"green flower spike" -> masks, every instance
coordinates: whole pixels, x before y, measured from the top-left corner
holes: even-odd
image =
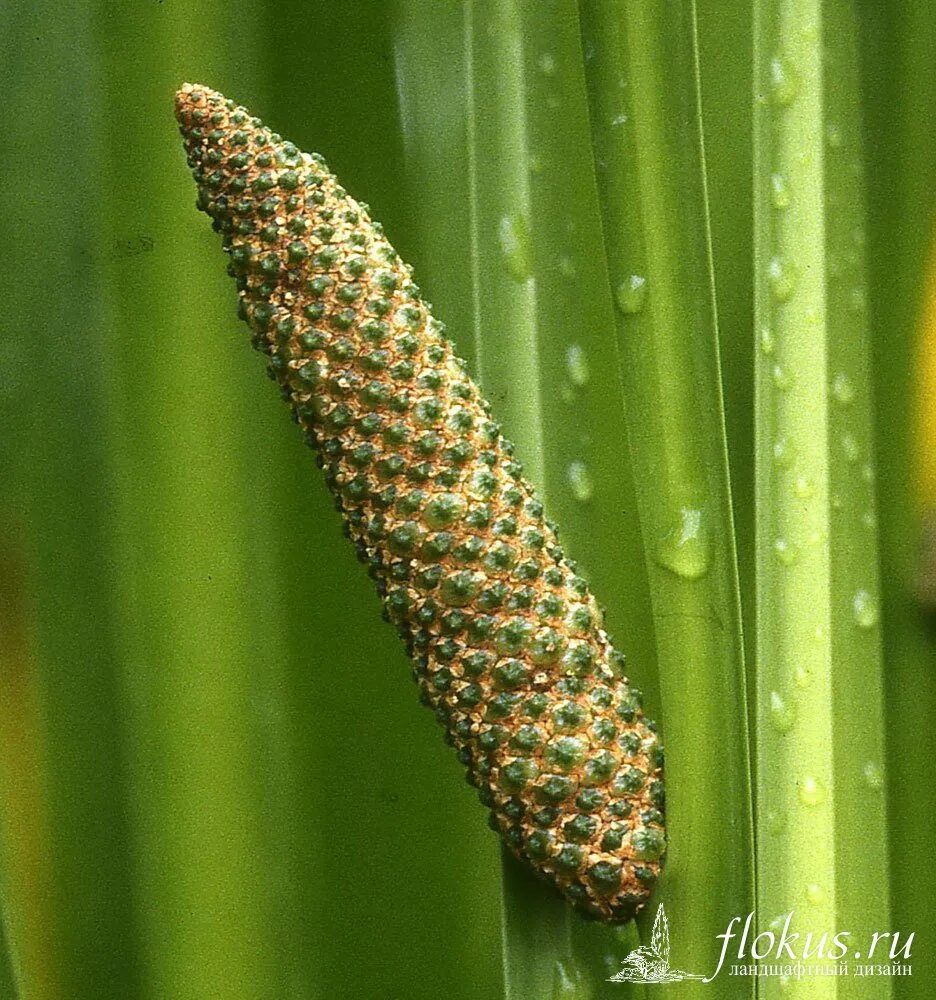
[[[423,700],[436,711],[505,843],[588,916],[621,923],[641,909],[658,875],[664,850],[662,752],[654,727],[640,712],[640,695],[621,674],[621,656],[612,649],[594,600],[563,554],[555,535],[488,407],[379,225],[342,189],[319,155],[302,153],[216,91],[186,84],[176,95],[176,113],[198,190],[197,204],[220,234],[239,293],[239,310],[319,459],[357,552],[377,582],[387,616],[397,627],[414,662]]]

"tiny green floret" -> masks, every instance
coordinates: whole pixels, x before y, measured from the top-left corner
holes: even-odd
[[[176,113],[198,192],[197,207],[208,214],[222,240],[239,293],[239,311],[319,460],[349,534],[383,597],[386,614],[408,646],[423,701],[435,710],[504,842],[586,915],[619,924],[643,906],[658,876],[664,853],[662,752],[655,728],[642,714],[639,694],[621,673],[622,656],[611,646],[598,606],[557,542],[556,534],[485,402],[380,226],[340,187],[320,156],[301,152],[215,91],[186,84],[176,94]]]

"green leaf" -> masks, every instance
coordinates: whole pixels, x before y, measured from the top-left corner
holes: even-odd
[[[865,230],[855,15],[847,2],[809,3],[779,1],[763,5],[755,14],[755,234],[756,330],[760,352],[756,368],[757,640],[758,905],[762,928],[793,909],[795,930],[820,932],[847,927],[857,943],[890,926],[884,794],[883,694],[864,251]],[[831,978],[791,982],[784,996],[882,996],[890,993],[888,980],[844,983]],[[766,995],[779,995],[781,983],[769,980]]]
[[[3,425],[0,546],[5,610],[0,636],[3,700],[0,770],[2,785],[5,918],[19,986],[27,996],[91,998],[112,982],[133,993],[138,981],[130,889],[132,877],[116,679],[119,671],[110,570],[109,481],[104,373],[100,367],[106,313],[95,207],[99,192],[96,81],[87,57],[93,41],[90,11],[83,7],[48,13],[27,7],[6,11],[1,76],[8,112],[0,168],[20,189],[4,216],[4,238],[25,265],[3,271],[0,287],[12,321],[5,330],[2,387]]]
[[[913,489],[914,453],[933,445],[913,438],[912,408],[919,377],[917,330],[925,285],[925,267],[932,267],[936,189],[936,136],[925,124],[936,102],[936,76],[931,71],[936,25],[929,5],[870,5],[857,6],[861,20],[863,87],[861,95],[867,153],[870,218],[869,249],[870,292],[868,297],[872,343],[881,534],[882,612],[886,694],[888,825],[893,926],[905,936],[913,931],[920,945],[913,954],[913,975],[894,981],[894,994],[902,998],[928,998],[936,971],[933,949],[922,943],[936,940],[936,872],[932,863],[932,829],[936,806],[936,682],[932,621],[923,616],[912,584],[919,571],[920,513]]]
[[[283,647],[273,616],[278,587],[274,537],[261,500],[264,451],[263,427],[252,417],[266,399],[248,367],[249,349],[231,350],[233,315],[223,275],[192,222],[192,200],[169,114],[178,71],[163,55],[173,45],[189,70],[225,77],[240,33],[249,38],[259,22],[247,16],[219,32],[205,49],[197,32],[178,33],[171,20],[152,23],[141,8],[105,9],[100,6],[95,24],[101,50],[100,85],[110,108],[123,109],[130,91],[136,110],[128,119],[113,111],[101,122],[101,177],[107,196],[100,220],[102,242],[115,249],[106,258],[107,344],[96,359],[104,372],[113,496],[109,513],[115,617],[111,633],[119,649],[121,716],[125,728],[126,806],[132,819],[134,921],[141,939],[137,970],[148,990],[160,995],[206,995],[221,981],[235,982],[245,1000],[277,995],[278,898],[271,876],[277,844],[266,832],[267,790],[278,776],[263,732],[267,712],[282,720],[274,738],[278,750],[289,740],[289,714],[277,700]],[[222,21],[220,7],[208,0],[189,6],[190,15],[205,22]],[[146,31],[148,43],[126,56]],[[250,85],[246,67],[240,68],[241,86]]]
[[[628,427],[657,633],[664,741],[667,746],[667,817],[670,848],[658,899],[666,904],[674,938],[674,964],[693,972],[709,974],[714,937],[733,917],[753,909],[751,806],[746,729],[744,665],[709,243],[693,5],[678,3],[585,2],[582,6],[593,137],[603,211],[605,243],[615,297]],[[738,995],[736,984],[716,979],[705,995]],[[681,985],[664,989],[702,990],[702,986]]]

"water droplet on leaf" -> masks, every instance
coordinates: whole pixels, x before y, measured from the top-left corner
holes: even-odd
[[[825,786],[819,779],[813,776],[805,776],[799,784],[799,796],[800,800],[804,805],[811,806],[816,806],[821,804],[825,800],[826,794]]]
[[[861,589],[856,592],[853,598],[852,605],[854,620],[861,629],[872,629],[879,621],[879,611],[876,599],[867,590]]]
[[[778,364],[773,367],[772,372],[772,378],[774,383],[779,390],[784,391],[792,385],[793,379],[788,369]]]
[[[794,267],[791,263],[785,262],[781,257],[777,256],[771,259],[768,266],[768,278],[772,297],[779,303],[786,302],[792,295],[796,285],[797,275]]]
[[[587,1000],[592,994],[591,986],[585,977],[583,968],[572,958],[560,959],[555,962],[553,973],[553,984],[551,994],[551,1000]]]
[[[646,298],[647,290],[646,278],[637,274],[633,274],[617,285],[615,300],[619,310],[624,314],[629,315],[639,313],[642,309]]]
[[[794,680],[798,688],[804,689],[810,686],[812,682],[812,674],[809,669],[799,664],[794,671]]]
[[[775,728],[782,733],[786,733],[790,731],[795,723],[796,715],[795,705],[787,700],[777,691],[771,691],[770,696],[770,719]]]
[[[858,460],[860,452],[858,443],[854,437],[850,434],[846,433],[841,440],[841,446],[846,458],[849,462],[854,462]]]
[[[539,58],[537,64],[541,72],[547,76],[553,76],[556,71],[556,62],[555,58],[552,54],[547,52],[542,54]]]
[[[807,886],[806,892],[807,900],[814,905],[819,905],[826,901],[826,894],[823,888],[816,883],[812,883]]]
[[[586,465],[580,461],[572,461],[567,470],[567,476],[574,498],[581,502],[588,502],[593,496],[593,484]]]
[[[865,311],[866,305],[866,296],[865,289],[861,286],[856,286],[851,291],[849,295],[849,306],[852,311],[859,314]]]
[[[854,401],[856,391],[854,385],[846,373],[840,372],[834,377],[832,385],[832,395],[840,404],[847,405]]]
[[[813,480],[805,476],[799,476],[795,479],[794,486],[794,491],[799,498],[804,499],[810,499],[815,493],[815,484]]]
[[[783,175],[779,173],[773,173],[770,178],[770,191],[771,203],[776,210],[783,210],[789,207],[791,203],[791,196],[789,187]]]
[[[568,348],[566,354],[566,361],[568,373],[572,384],[580,388],[588,383],[590,375],[587,357],[583,348],[578,343],[573,343]]]
[[[783,59],[778,56],[771,60],[770,67],[770,98],[773,104],[779,107],[788,107],[795,101],[799,88],[799,82],[791,66]]]
[[[557,265],[558,269],[563,276],[569,279],[574,279],[576,276],[576,269],[574,264],[570,257],[563,255],[559,257]]]
[[[700,579],[708,570],[711,559],[712,542],[709,528],[704,510],[700,508],[682,507],[679,512],[677,522],[670,531],[665,534],[660,543],[656,559],[660,565],[681,577],[691,580]]]
[[[799,554],[797,546],[786,539],[781,537],[776,539],[774,543],[774,553],[779,562],[783,565],[788,567],[794,565],[797,559]]]
[[[509,275],[519,282],[524,282],[531,276],[533,263],[531,242],[528,224],[524,215],[517,214],[502,217],[500,221],[499,236],[502,251]]]
[[[884,773],[882,768],[876,761],[868,761],[863,768],[863,774],[866,784],[871,788],[875,790],[881,790],[884,786]]]
[[[772,331],[769,327],[765,325],[761,328],[760,335],[760,344],[762,352],[767,356],[771,356],[774,352],[776,346]]]
[[[780,468],[789,468],[795,459],[796,451],[795,447],[786,437],[778,439],[774,444],[773,449],[773,455],[774,463]]]

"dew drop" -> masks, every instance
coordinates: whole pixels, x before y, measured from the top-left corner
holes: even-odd
[[[818,806],[825,800],[826,792],[825,787],[819,779],[813,776],[805,776],[799,784],[799,797],[801,802],[807,806]]]
[[[820,905],[826,901],[826,894],[823,888],[819,885],[815,883],[810,883],[806,889],[806,896],[808,901],[815,905]]]
[[[884,773],[882,768],[876,761],[868,761],[863,768],[863,775],[866,783],[872,790],[881,790],[884,786]]]
[[[553,981],[551,993],[551,1000],[584,1000],[591,996],[591,988],[585,977],[583,968],[573,959],[560,959],[555,962],[553,970]]]
[[[816,487],[814,482],[811,478],[804,476],[798,476],[794,482],[794,491],[797,496],[802,499],[808,499],[814,496]]]
[[[532,249],[529,228],[526,218],[521,213],[501,217],[499,228],[499,238],[508,273],[518,282],[524,282],[530,278],[532,271]]]
[[[787,733],[792,729],[796,719],[796,712],[795,705],[787,700],[777,691],[771,691],[770,696],[770,718],[773,725],[780,733]]]
[[[585,464],[580,461],[572,461],[568,467],[567,476],[572,493],[576,500],[585,503],[593,497],[593,485],[590,474]]]
[[[853,617],[859,628],[867,630],[877,625],[879,618],[879,611],[877,601],[867,590],[861,589],[855,593],[852,602]]]
[[[773,455],[774,463],[780,468],[785,469],[791,467],[796,455],[796,450],[794,445],[790,442],[788,438],[780,438],[774,443],[773,450]]]
[[[778,561],[783,565],[788,567],[793,565],[797,560],[799,553],[797,546],[786,539],[781,537],[776,539],[773,547],[774,553]]]
[[[565,278],[572,279],[576,277],[576,269],[572,260],[567,255],[563,255],[558,259],[557,266],[559,271]]]
[[[769,832],[774,835],[780,834],[784,829],[786,825],[786,817],[784,813],[776,809],[771,809],[766,812],[767,827]]]
[[[768,278],[772,297],[779,303],[785,302],[791,297],[796,285],[796,274],[793,265],[786,263],[781,257],[777,256],[771,259],[768,266]]]
[[[580,388],[588,384],[590,375],[587,357],[583,348],[578,343],[573,343],[568,348],[566,354],[567,371],[572,384]]]
[[[632,274],[617,286],[615,299],[618,308],[624,315],[638,314],[643,308],[647,293],[647,282],[645,277],[637,274]]]
[[[772,368],[772,379],[775,385],[779,390],[784,391],[789,388],[793,383],[793,378],[788,369],[778,364]]]
[[[769,326],[764,325],[761,329],[760,334],[760,346],[764,355],[769,357],[774,353],[776,346],[773,334]]]
[[[679,511],[676,523],[661,539],[657,554],[657,560],[660,565],[679,576],[689,580],[699,579],[707,572],[710,565],[712,544],[708,523],[703,509],[684,507]]]
[[[854,401],[856,392],[855,387],[848,375],[841,371],[834,377],[832,385],[832,393],[834,398],[843,405],[847,405]]]
[[[799,82],[793,70],[785,60],[777,56],[770,61],[770,98],[773,104],[779,107],[787,107],[793,103],[796,98],[799,87]]]
[[[842,450],[847,460],[851,463],[857,462],[860,453],[858,444],[853,435],[847,433],[842,436],[841,443]]]
[[[773,173],[770,178],[770,191],[771,203],[776,210],[783,210],[789,207],[791,203],[791,193],[785,177],[779,173]]]

